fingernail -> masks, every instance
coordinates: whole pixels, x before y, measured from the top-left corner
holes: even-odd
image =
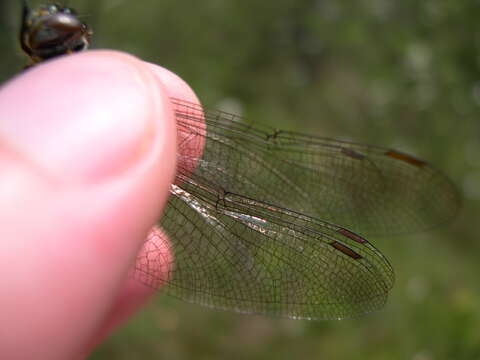
[[[155,99],[161,96],[152,75],[135,63],[139,60],[125,56],[114,57],[86,55],[82,54],[66,57],[34,68],[5,86],[0,93],[0,139],[5,138],[12,147],[24,157],[51,175],[68,181],[89,183],[101,181],[120,174],[132,166],[150,149],[155,137],[156,125],[155,117],[161,110],[162,102]]]

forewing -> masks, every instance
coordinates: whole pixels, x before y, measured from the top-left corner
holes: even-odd
[[[211,186],[226,193],[233,193],[307,214],[313,217],[338,224],[360,233],[380,235],[424,230],[452,219],[457,212],[460,204],[458,193],[448,178],[425,162],[394,150],[283,131],[252,125],[233,115],[219,111],[203,109],[198,105],[172,98],[178,124],[194,134],[205,137],[205,145],[202,157],[197,159],[187,159],[190,155],[180,157],[180,164],[196,161],[198,172],[210,182]],[[177,182],[185,181],[189,176],[190,170],[184,172],[180,166]],[[203,124],[203,117],[206,123],[206,133]]]

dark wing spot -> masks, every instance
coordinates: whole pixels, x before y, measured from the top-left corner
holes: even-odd
[[[394,150],[391,150],[387,152],[386,151],[385,155],[408,163],[418,167],[422,167],[426,165],[426,162],[423,161],[411,156]]]
[[[362,256],[347,246],[336,241],[334,241],[330,243],[331,246],[340,251],[346,255],[356,260],[360,259],[363,257]]]

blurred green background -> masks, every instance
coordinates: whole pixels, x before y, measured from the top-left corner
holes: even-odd
[[[91,358],[96,360],[105,359],[401,359],[422,360],[453,359],[480,359],[480,245],[477,224],[480,206],[480,2],[472,0],[419,1],[367,0],[352,1],[290,0],[263,1],[243,0],[174,1],[72,0],[67,3],[78,10],[95,31],[93,47],[120,49],[171,69],[190,84],[205,105],[222,108],[275,127],[397,148],[426,159],[449,175],[464,195],[464,203],[460,215],[452,224],[424,233],[370,240],[385,254],[395,268],[397,280],[387,305],[383,311],[351,320],[335,321],[298,321],[226,313],[184,303],[161,295],[98,348]],[[0,4],[0,82],[6,80],[20,70],[25,62],[17,43],[21,1],[3,0]]]

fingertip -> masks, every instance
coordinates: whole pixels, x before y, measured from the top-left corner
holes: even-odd
[[[171,271],[173,267],[173,254],[168,237],[161,229],[156,227],[151,230],[134,263],[126,280],[103,323],[91,341],[91,348],[98,344],[116,328],[124,322],[133,313],[146,303],[168,280]]]
[[[189,85],[181,78],[178,75],[167,69],[158,65],[146,62],[145,64],[150,67],[150,68],[160,81],[166,88],[171,98],[176,98],[185,100],[196,104],[200,104],[199,99]]]
[[[96,181],[100,178],[118,174],[130,165],[138,163],[139,158],[154,147],[165,154],[164,165],[175,162],[176,132],[172,106],[166,89],[144,62],[130,55],[121,52],[104,50],[87,52],[63,57],[41,64],[16,77],[1,89],[0,98],[1,137],[9,139],[9,143],[43,169],[60,178],[70,177],[69,181],[87,180]]]
[[[196,168],[198,160],[202,157],[205,139],[206,128],[204,111],[195,93],[186,82],[174,73],[160,66],[146,62],[158,79],[165,87],[171,99],[177,120],[178,168],[177,172],[184,176],[188,176]]]
[[[170,185],[175,173],[176,145],[176,126],[169,97],[163,86],[142,61],[126,55],[96,52],[89,52],[58,59],[32,69],[11,81],[0,90],[0,160],[5,167],[0,175],[0,184],[7,184],[16,192],[0,192],[0,211],[6,220],[0,229],[2,236],[0,269],[5,273],[10,296],[1,299],[0,306],[9,313],[3,320],[10,331],[2,342],[6,352],[30,353],[32,348],[47,359],[53,354],[65,358],[88,340],[109,309],[124,281],[126,273],[148,230],[157,221],[169,195]],[[13,345],[23,343],[22,350]]]

